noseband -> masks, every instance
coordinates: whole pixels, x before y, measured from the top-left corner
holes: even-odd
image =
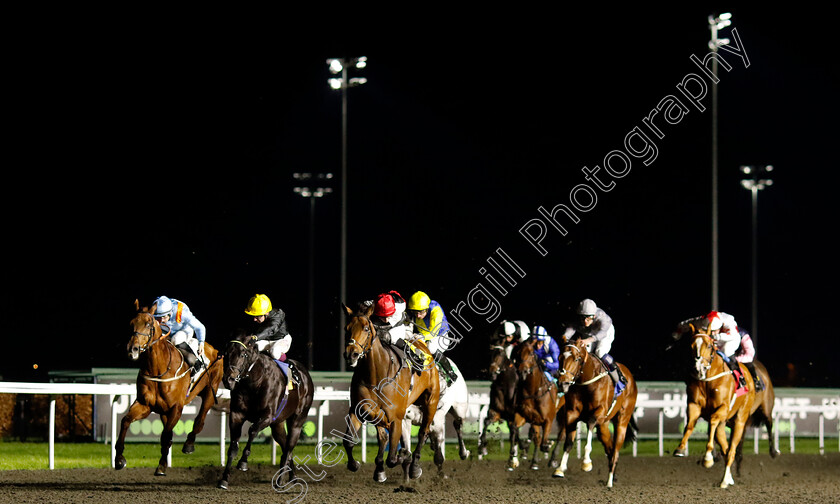
[[[585,356],[581,354],[581,350],[574,344],[569,344],[564,347],[564,349],[573,349],[576,356],[573,362],[579,363],[578,368],[575,374],[571,377],[571,381],[562,383],[568,383],[569,385],[573,385],[582,372],[585,361],[588,354]],[[566,361],[564,357],[564,365],[559,374],[561,378],[567,375],[572,375],[566,369],[565,363]]]
[[[359,344],[351,334],[350,343],[355,346],[360,350],[360,358],[362,358],[371,350],[373,342],[376,332],[376,328],[372,321],[368,318],[363,316],[357,316],[365,321],[365,329],[369,336],[367,340],[367,344],[363,346]]]

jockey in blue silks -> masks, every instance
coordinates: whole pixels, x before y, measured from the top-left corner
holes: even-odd
[[[544,373],[550,382],[556,382],[559,369],[560,348],[554,339],[549,335],[543,326],[535,326],[533,332],[533,337],[535,340],[534,349],[534,353],[543,370]]]

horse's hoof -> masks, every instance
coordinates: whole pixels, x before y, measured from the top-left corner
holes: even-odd
[[[714,463],[714,459],[712,458],[704,458],[702,464],[703,462],[703,466],[708,469],[709,468],[713,467]]]
[[[533,470],[539,470],[539,465],[535,463],[532,463],[530,467]]]
[[[127,463],[125,458],[121,456],[115,459],[115,468],[116,470],[120,470],[126,467]]]
[[[218,483],[217,487],[220,489],[228,490],[228,482],[224,480],[220,480]]]
[[[409,469],[409,477],[412,479],[419,479],[422,474],[422,469],[419,464],[413,463],[412,464]]]
[[[558,468],[553,472],[552,477],[557,478],[564,478],[565,476],[564,471],[559,468]]]
[[[239,471],[246,472],[249,470],[247,462],[244,462],[240,461],[237,465],[237,468]]]
[[[772,449],[770,452],[770,454],[771,458],[775,458],[779,456],[782,453],[777,449]]]
[[[182,449],[182,453],[187,454],[191,454],[195,452],[195,448],[194,444],[189,443],[191,444],[184,444],[183,448]]]
[[[155,472],[154,475],[157,476],[166,476],[165,471],[165,469],[158,467]]]
[[[461,460],[465,460],[470,457],[471,452],[469,450],[465,450],[464,452],[460,454],[460,456]]]
[[[675,457],[685,457],[689,454],[687,448],[683,449],[678,448],[674,450],[673,455]]]
[[[376,472],[374,475],[374,481],[378,483],[382,483],[386,481],[387,480],[387,476],[385,472],[383,471],[381,472]]]
[[[587,462],[583,462],[581,466],[581,470],[585,472],[591,472],[593,468],[591,461]]]
[[[352,460],[354,461],[348,461],[347,465],[347,469],[353,472],[357,472],[360,467],[360,463],[358,461]]]

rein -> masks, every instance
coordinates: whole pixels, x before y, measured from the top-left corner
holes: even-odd
[[[576,357],[575,362],[581,362],[576,373],[571,382],[567,382],[570,386],[577,384],[576,381],[580,376],[582,374],[584,365],[588,359],[589,354],[588,352],[583,356]],[[609,374],[606,370],[577,385],[584,386],[589,385],[598,381]],[[569,348],[576,350],[574,351],[579,354],[580,350],[573,344],[569,344],[564,347]],[[567,372],[564,366],[560,373],[561,376],[567,374]]]
[[[189,373],[189,368],[177,375],[177,371],[184,367],[185,359],[181,355],[181,361],[176,369],[176,374],[173,378],[161,378],[172,370],[172,356],[173,350],[180,355],[180,351],[171,344],[173,349],[167,349],[169,358],[166,370],[157,375],[142,374],[143,378],[150,381],[159,382],[169,382],[178,380]],[[134,331],[134,336],[144,336],[146,339],[145,343],[140,347],[140,353],[144,352],[160,341],[167,341],[167,336],[172,332],[168,330],[166,335],[163,335],[162,325],[155,322],[150,332],[146,333]],[[155,327],[160,328],[161,336],[154,338],[156,331],[153,331]]]

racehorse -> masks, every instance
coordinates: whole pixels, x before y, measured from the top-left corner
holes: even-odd
[[[140,360],[140,369],[138,374],[136,399],[121,422],[121,430],[115,448],[115,468],[119,470],[126,466],[126,460],[123,455],[125,438],[129,426],[133,421],[146,418],[152,411],[159,414],[164,427],[160,439],[161,455],[155,476],[165,476],[167,460],[172,442],[173,430],[181,416],[183,407],[196,397],[201,395],[201,406],[182,449],[183,453],[193,453],[196,436],[203,428],[207,412],[215,402],[215,398],[223,373],[223,357],[208,343],[204,342],[204,353],[211,363],[199,378],[192,385],[190,369],[180,351],[171,343],[154,316],[156,305],[141,310],[139,302],[135,300],[136,315],[131,321],[132,335],[127,346],[128,355],[133,360]]]
[[[292,391],[287,391],[288,378],[272,358],[258,351],[254,337],[239,333],[228,343],[225,355],[224,384],[231,392],[229,428],[231,437],[226,466],[217,487],[227,490],[233,460],[237,454],[244,421],[252,422],[248,432],[248,442],[237,465],[238,470],[247,471],[252,442],[257,433],[270,426],[273,438],[282,448],[279,483],[284,483],[283,478],[289,473],[289,481],[294,480],[295,473],[292,455],[313,400],[314,386],[310,375],[300,363],[291,359],[287,360],[299,371],[300,383],[294,384]]]
[[[691,346],[695,362],[693,377],[687,384],[687,420],[683,436],[673,456],[685,456],[687,452],[687,443],[698,419],[702,417],[709,422],[709,434],[703,463],[706,468],[710,468],[714,463],[713,452],[715,439],[726,459],[726,467],[720,487],[725,488],[735,483],[731,473],[731,467],[736,458],[737,447],[741,444],[745,426],[753,410],[755,400],[754,381],[744,365],[738,364],[747,383],[747,392],[737,396],[738,381],[717,351],[714,339],[705,334],[699,333],[694,336]],[[731,436],[728,444],[726,439],[725,428],[727,424],[731,427]]]
[[[562,410],[565,400],[563,396],[559,396],[557,386],[546,377],[540,367],[534,351],[534,346],[537,340],[533,338],[517,344],[513,351],[513,364],[518,374],[519,379],[515,396],[515,409],[518,415],[531,425],[529,437],[534,441],[534,447],[531,468],[535,470],[539,468],[537,461],[538,448],[545,453],[549,452],[550,444],[549,437],[552,425],[558,417],[558,412]],[[558,428],[558,439],[555,449],[562,437],[563,429],[561,424]],[[553,465],[556,450],[553,450],[550,465]]]
[[[637,395],[637,385],[628,368],[622,364],[616,363],[626,380],[626,386],[622,393],[616,397],[614,383],[609,377],[607,369],[600,358],[589,353],[580,338],[564,345],[560,375],[560,387],[566,392],[565,401],[566,416],[565,421],[566,437],[561,465],[554,472],[554,477],[564,477],[567,467],[568,457],[575,439],[578,421],[586,422],[591,433],[593,426],[597,426],[599,439],[604,447],[608,462],[609,472],[607,487],[613,487],[619,453],[625,441],[633,441],[638,430],[633,416]],[[608,422],[612,423],[614,434],[610,433]]]
[[[490,425],[500,421],[505,421],[508,426],[510,450],[508,469],[512,470],[519,466],[518,455],[520,447],[520,441],[519,430],[525,422],[524,418],[516,412],[514,398],[518,384],[518,374],[507,354],[504,345],[492,345],[490,349],[491,353],[491,360],[489,371],[491,379],[490,398],[487,415],[484,420],[478,444],[479,459],[488,454],[486,439],[487,431]],[[522,446],[523,451],[526,446]]]
[[[466,448],[463,438],[461,428],[464,418],[468,415],[469,401],[469,393],[462,374],[450,358],[449,364],[459,378],[447,387],[444,377],[439,372],[440,390],[440,396],[436,412],[430,427],[430,437],[435,463],[438,468],[439,473],[442,472],[445,455],[445,423],[447,417],[452,417],[454,428],[458,438],[460,459],[464,460],[469,457],[470,451]],[[410,437],[412,423],[419,426],[424,418],[418,406],[412,404],[407,409],[403,422],[401,439],[404,447],[409,450],[411,446]]]
[[[344,354],[347,364],[355,369],[351,382],[350,393],[351,397],[349,413],[346,418],[347,430],[342,442],[348,457],[347,468],[356,472],[361,465],[353,457],[353,447],[358,441],[357,433],[364,423],[373,423],[377,429],[379,448],[375,461],[374,480],[381,483],[387,479],[383,464],[383,454],[387,444],[390,451],[386,462],[389,468],[402,463],[405,481],[421,477],[422,471],[420,464],[420,455],[437,409],[440,392],[439,375],[436,366],[424,366],[421,373],[417,374],[412,365],[402,366],[399,356],[384,346],[377,335],[377,329],[370,318],[375,305],[361,305],[355,310],[342,305],[347,317],[345,329],[347,341]],[[409,404],[417,404],[423,416],[418,433],[417,444],[411,457],[406,457],[407,451],[399,450],[403,419]],[[428,354],[428,349],[422,341],[417,341],[413,344]]]

